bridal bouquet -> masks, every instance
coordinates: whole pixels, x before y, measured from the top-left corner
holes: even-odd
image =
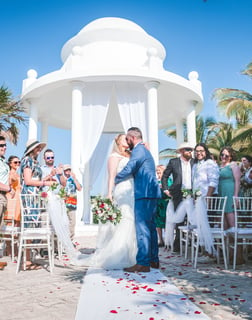
[[[97,225],[100,221],[103,225],[104,224],[108,221],[109,221],[115,225],[120,222],[121,218],[121,212],[119,208],[111,202],[111,200],[107,198],[102,198],[101,196],[97,196],[93,198],[91,198],[91,205],[93,216],[93,222]]]

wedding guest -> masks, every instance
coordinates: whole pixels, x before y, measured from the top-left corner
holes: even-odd
[[[158,182],[160,186],[162,194],[162,198],[158,199],[157,210],[156,218],[155,219],[159,242],[158,245],[160,247],[164,247],[165,243],[164,244],[163,233],[164,228],[165,230],[166,218],[166,210],[169,199],[169,197],[163,193],[161,179],[166,166],[162,165],[157,165],[156,167],[156,171]],[[167,188],[168,187],[170,187],[172,183],[172,180],[169,176]]]
[[[66,179],[66,183],[65,190],[67,196],[66,200],[67,216],[68,214],[70,237],[73,242],[76,220],[77,198],[77,191],[81,191],[82,190],[82,186],[79,181],[78,181],[74,172],[72,172],[71,165],[67,164],[63,166],[64,175]]]
[[[252,197],[252,184],[248,181],[247,177],[251,169],[252,165],[252,157],[248,156],[250,155],[246,155],[241,158],[241,168],[240,166],[241,171],[240,186],[240,190],[239,195],[243,197]]]
[[[20,218],[21,214],[20,207],[20,190],[21,192],[20,176],[18,172],[18,170],[20,166],[21,161],[20,161],[19,157],[13,155],[8,158],[8,164],[10,168],[9,177],[9,181],[11,188],[15,191],[15,195],[14,196],[10,193],[6,194],[8,200],[11,199],[16,199],[14,218],[15,225],[16,227],[20,226]],[[12,219],[12,211],[11,213],[8,209],[8,202],[7,204],[7,211],[5,215],[5,219],[10,220]]]
[[[2,225],[3,221],[3,215],[7,208],[7,199],[6,195],[8,191],[13,197],[15,194],[15,192],[11,187],[9,183],[9,167],[5,160],[5,155],[7,146],[6,141],[4,136],[0,136],[0,225]],[[7,264],[7,262],[1,261],[0,264],[0,270],[3,270]]]
[[[19,228],[20,224],[21,211],[20,206],[20,189],[21,191],[20,176],[18,170],[20,166],[20,162],[19,157],[13,155],[8,158],[8,164],[10,169],[9,176],[9,181],[11,188],[15,191],[14,195],[10,192],[9,191],[6,195],[7,199],[7,209],[4,215],[5,223],[10,224],[11,224],[12,219],[14,219],[14,226]],[[6,252],[7,256],[11,255],[11,245],[10,241],[6,241]],[[15,255],[17,255],[17,247],[15,243],[15,249],[14,247]],[[13,206],[13,199],[15,202],[15,206]],[[12,210],[15,209],[15,211]]]
[[[182,190],[188,190],[188,193],[192,191],[191,173],[193,162],[192,156],[193,148],[188,142],[183,142],[176,151],[180,153],[180,157],[176,158],[170,160],[163,174],[162,179],[162,188],[164,193],[168,196],[170,196],[174,205],[174,209],[176,213],[176,211],[183,200],[183,195]],[[176,224],[176,234],[174,242],[173,247],[174,252],[180,252],[180,233],[178,227],[184,224],[183,220],[182,222]],[[171,174],[173,183],[168,189],[168,179]],[[184,218],[186,214],[186,209],[185,211]]]
[[[42,180],[42,172],[41,167],[38,161],[38,157],[40,153],[47,144],[38,141],[34,139],[27,140],[26,148],[24,152],[24,155],[21,161],[21,169],[20,173],[21,181],[21,194],[37,194],[41,191],[43,186],[51,186],[53,183],[53,181],[46,181]],[[34,270],[41,268],[41,266],[34,264],[30,260],[30,250],[27,250],[27,262],[26,260],[27,269]],[[30,220],[37,219],[36,210],[32,210]]]
[[[218,166],[214,160],[213,160],[211,155],[207,147],[204,143],[198,143],[195,147],[195,155],[194,164],[192,168],[192,177],[193,191],[200,190],[202,196],[210,196],[217,195],[218,193],[219,174],[219,170]]]
[[[54,153],[52,149],[46,149],[44,152],[44,160],[45,164],[41,166],[42,172],[42,179],[45,181],[54,181],[57,185],[58,183],[58,190],[61,186],[65,187],[66,183],[66,179],[63,173],[63,166],[64,165],[60,164],[56,167],[54,163],[55,163],[55,157]],[[43,191],[48,191],[49,187],[44,186],[46,187],[43,187]]]
[[[240,185],[240,175],[241,177],[240,169],[236,162],[235,152],[232,148],[227,146],[222,148],[220,152],[220,172],[218,192],[219,196],[227,196],[227,200],[225,210],[225,229],[231,228],[235,226],[235,219],[233,205],[233,196],[238,197]]]

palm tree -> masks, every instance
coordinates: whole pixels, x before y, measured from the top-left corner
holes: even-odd
[[[213,95],[213,99],[217,100],[217,106],[219,107],[220,111],[224,111],[224,113],[228,118],[235,117],[237,126],[238,128],[247,125],[252,119],[252,95],[245,91],[236,89],[224,88],[219,88],[214,90]],[[249,63],[245,69],[241,73],[248,76],[252,78],[252,63]]]
[[[198,143],[203,142],[207,144],[208,144],[209,139],[216,134],[216,122],[214,118],[212,117],[208,117],[205,119],[201,116],[196,116],[196,142]],[[168,148],[161,151],[160,151],[159,155],[160,159],[165,159],[173,157],[177,156],[176,155],[176,150],[174,149]],[[169,129],[165,131],[165,132],[168,137],[176,139],[176,128],[172,128],[174,129]],[[184,139],[187,140],[187,130],[186,125],[185,123],[183,127],[184,131]]]
[[[237,147],[239,152],[250,153],[252,149],[251,145],[252,143],[252,128],[251,124],[252,118],[252,95],[245,91],[236,89],[222,88],[218,88],[213,93],[213,99],[217,100],[217,105],[220,111],[224,112],[228,119],[235,118],[236,121],[233,135],[232,144]],[[249,63],[246,67],[241,73],[248,76],[252,79],[252,63]]]
[[[21,115],[24,111],[19,102],[20,101],[15,101],[12,97],[12,92],[6,87],[2,85],[0,88],[0,134],[6,137],[6,139],[15,144],[17,144],[18,137],[19,133],[18,124],[23,124],[27,121],[25,116]]]

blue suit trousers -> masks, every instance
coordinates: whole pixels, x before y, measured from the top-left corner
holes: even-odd
[[[150,262],[159,262],[158,253],[158,240],[155,221],[155,217],[157,209],[157,199],[142,198],[144,199],[135,199],[135,214],[136,234],[137,240],[138,250],[136,258],[137,264],[145,266],[150,266]]]

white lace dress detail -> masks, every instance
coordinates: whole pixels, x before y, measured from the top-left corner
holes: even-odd
[[[115,225],[109,222],[100,225],[98,230],[97,247],[95,253],[90,255],[80,255],[76,264],[80,265],[100,267],[107,269],[120,269],[134,265],[136,261],[137,246],[136,241],[135,220],[134,215],[134,186],[133,178],[130,178],[116,185],[113,193],[114,199],[120,209],[122,214],[122,218],[119,224]],[[121,158],[118,165],[117,172],[120,172],[126,165],[129,159],[113,153],[111,156],[117,156]]]

